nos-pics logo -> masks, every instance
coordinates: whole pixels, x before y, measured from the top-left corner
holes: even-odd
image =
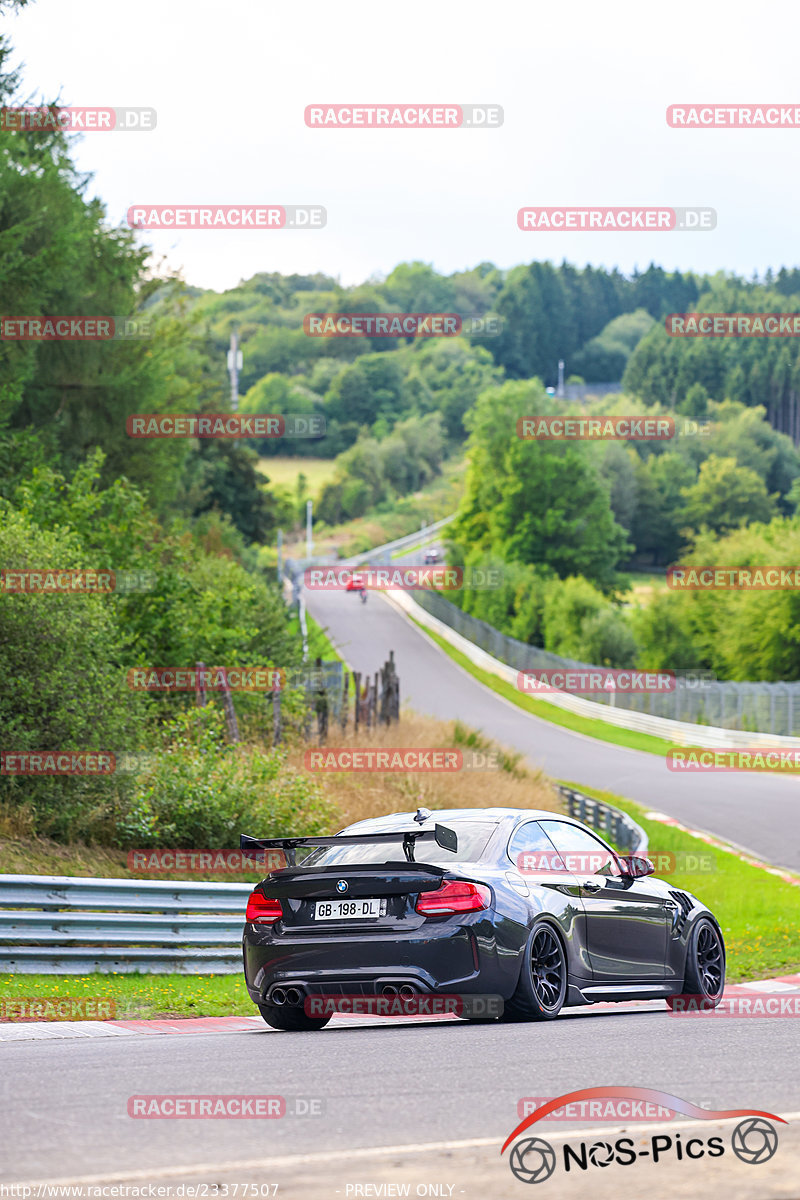
[[[577,1147],[564,1143],[559,1154],[547,1140],[534,1136],[525,1138],[515,1144],[509,1157],[509,1167],[517,1179],[528,1184],[545,1182],[555,1173],[560,1158],[565,1172],[604,1168],[614,1163],[621,1166],[633,1165],[640,1158],[658,1162],[667,1160],[695,1162],[705,1157],[716,1158],[728,1152],[723,1136],[682,1138],[680,1133],[652,1135],[646,1148],[636,1149],[637,1142],[631,1137],[621,1137],[611,1141],[580,1142]],[[701,1120],[721,1121],[739,1117],[743,1118],[730,1134],[730,1151],[745,1164],[756,1165],[769,1161],[777,1151],[778,1135],[772,1122],[787,1123],[781,1116],[759,1110],[706,1110],[680,1098],[654,1089],[608,1086],[578,1090],[552,1099],[525,1118],[511,1133],[501,1149],[501,1154],[535,1123],[565,1105],[588,1099],[615,1098],[643,1101]]]

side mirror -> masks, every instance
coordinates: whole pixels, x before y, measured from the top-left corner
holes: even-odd
[[[620,857],[620,861],[626,873],[632,878],[644,877],[653,874],[655,870],[653,862],[648,857],[633,855]]]

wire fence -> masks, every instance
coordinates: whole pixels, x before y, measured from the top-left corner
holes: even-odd
[[[800,736],[800,682],[736,682],[715,680],[708,671],[676,667],[670,670],[676,679],[670,691],[631,691],[611,690],[584,692],[570,690],[570,694],[613,707],[678,721],[727,729],[790,736]],[[415,601],[433,616],[503,663],[521,672],[546,669],[609,673],[608,669],[562,657],[520,641],[463,611],[439,593],[425,589],[414,591]]]

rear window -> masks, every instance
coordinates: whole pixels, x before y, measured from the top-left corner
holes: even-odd
[[[456,863],[479,861],[484,852],[496,825],[488,822],[459,821],[447,826],[457,832],[458,848],[455,853],[441,847],[433,840],[418,841],[414,848],[414,861],[420,863],[432,863],[441,867]],[[406,861],[401,841],[390,843],[366,843],[362,845],[345,844],[340,847],[327,846],[314,849],[301,861],[302,848],[297,849],[297,867],[301,868],[349,865],[379,864],[390,861]],[[408,828],[401,827],[400,832],[419,832],[419,825],[413,825]],[[383,828],[380,832],[394,832]]]

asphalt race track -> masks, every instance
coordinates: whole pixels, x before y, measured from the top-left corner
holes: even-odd
[[[5,1123],[0,1181],[117,1179],[177,1183],[187,1179],[276,1182],[281,1200],[357,1195],[346,1186],[384,1180],[416,1186],[433,1181],[453,1186],[452,1197],[526,1195],[498,1151],[518,1121],[517,1104],[525,1096],[557,1096],[573,1089],[610,1084],[657,1088],[710,1109],[755,1108],[785,1116],[800,1108],[795,1072],[799,1048],[796,1020],[679,1018],[646,1008],[639,1011],[567,1010],[553,1023],[496,1026],[444,1021],[376,1025],[340,1017],[320,1033],[277,1033],[259,1025],[245,1032],[7,1042],[0,1046],[0,1072]],[[321,1116],[270,1120],[131,1119],[126,1104],[131,1095],[198,1094],[276,1095],[321,1100]],[[745,1165],[730,1156],[702,1167],[733,1196],[794,1196],[790,1182],[797,1160],[794,1127],[779,1126],[785,1145],[768,1166]],[[592,1195],[611,1196],[623,1177],[626,1195],[638,1195],[650,1163],[620,1168],[592,1176]],[[655,1172],[654,1181],[671,1182],[669,1195],[695,1195],[701,1167],[674,1162]],[[606,1139],[637,1127],[619,1121],[599,1129],[596,1120],[587,1127]],[[578,1127],[561,1121],[537,1127],[541,1136],[557,1138]],[[756,1179],[782,1181],[780,1190],[754,1189]],[[709,1136],[701,1120],[674,1126]],[[543,1196],[578,1195],[581,1190],[556,1190],[554,1179]],[[488,1191],[476,1182],[482,1172],[494,1181]],[[379,1153],[351,1156],[349,1152],[369,1147]],[[672,1122],[660,1122],[655,1132],[664,1133]],[[442,1142],[467,1143],[444,1150]]]
[[[663,758],[592,739],[530,716],[468,675],[417,627],[378,592],[371,592],[365,605],[356,593],[305,591],[308,612],[324,627],[354,669],[373,674],[394,649],[403,702],[420,712],[447,719],[457,717],[500,742],[518,750],[553,777],[615,792],[746,848],[772,864],[800,870],[800,780],[761,773],[714,772],[678,774],[667,769]]]
[[[678,1119],[651,1123],[564,1119],[540,1124],[530,1131],[552,1147],[558,1172],[547,1180],[542,1200],[613,1199],[660,1193],[672,1199],[724,1194],[734,1200],[795,1200],[800,1193],[800,1092],[796,1079],[800,1040],[797,1020],[768,1018],[675,1018],[661,1003],[565,1010],[555,1022],[501,1025],[427,1019],[387,1021],[338,1017],[318,1033],[278,1033],[257,1022],[237,1031],[62,1037],[0,1041],[0,1098],[5,1119],[0,1159],[0,1183],[21,1185],[0,1195],[25,1200],[128,1200],[147,1195],[169,1200],[262,1200],[346,1200],[350,1197],[433,1196],[459,1200],[502,1200],[529,1195],[499,1148],[519,1122],[518,1103],[524,1097],[554,1097],[576,1089],[614,1085],[660,1090],[707,1109],[758,1109],[785,1117],[774,1157],[764,1164],[745,1163],[732,1152],[733,1122]],[[473,681],[384,599],[373,593],[364,606],[354,594],[309,594],[309,607],[357,669],[371,673],[395,650],[403,700],[422,712],[460,718],[519,750],[551,774],[615,790],[740,843],[777,862],[800,867],[796,785],[785,779],[709,775],[683,779],[669,774],[656,757],[589,740],[528,716]],[[287,1115],[278,1119],[134,1119],[127,1109],[131,1096],[284,1096]],[[631,1164],[564,1172],[562,1147],[612,1143],[621,1136],[632,1136],[639,1157]],[[678,1161],[673,1145],[719,1135],[727,1151],[721,1158]],[[670,1150],[653,1162],[653,1137],[671,1138]]]

